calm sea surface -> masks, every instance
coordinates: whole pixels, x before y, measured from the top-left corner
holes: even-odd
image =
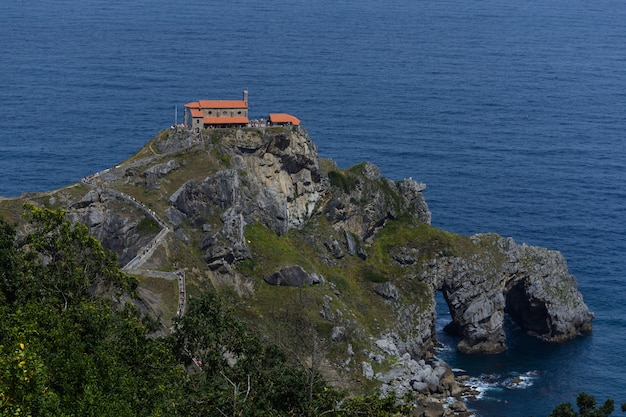
[[[261,118],[271,112],[288,112],[300,118],[324,156],[332,158],[343,168],[366,159],[379,165],[384,175],[396,179],[412,177],[429,185],[425,193],[436,226],[464,234],[490,231],[563,252],[596,319],[594,333],[562,345],[549,345],[527,338],[511,325],[508,353],[485,358],[459,356],[452,347],[455,341],[442,336],[449,347],[438,353],[454,367],[466,371],[483,391],[481,399],[469,404],[481,416],[544,416],[559,402],[572,401],[582,389],[603,399],[626,401],[626,274],[626,2],[614,0],[389,0],[385,2],[367,0],[213,1],[121,0],[1,1],[0,7],[0,196],[59,188],[126,159],[157,133],[175,122],[175,105],[181,122],[182,104],[199,99],[239,99],[243,88],[250,90],[250,114]],[[440,306],[439,327],[446,323],[446,307]]]

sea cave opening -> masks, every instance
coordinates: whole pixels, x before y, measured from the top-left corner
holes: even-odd
[[[525,288],[524,281],[519,281],[506,292],[505,297],[504,315],[502,325],[507,344],[514,339],[525,339],[531,336],[546,334],[550,331],[549,324],[547,319],[548,313],[546,305],[529,297]],[[443,350],[456,350],[458,344],[463,338],[463,328],[453,320],[454,314],[442,290],[438,290],[435,295],[436,309],[436,331],[438,340],[442,345]]]

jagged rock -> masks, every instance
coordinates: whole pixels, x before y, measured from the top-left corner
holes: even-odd
[[[119,212],[116,208],[118,202],[115,194],[108,195],[103,190],[95,189],[89,191],[80,201],[71,205],[71,211],[67,213],[70,221],[83,223],[89,228],[89,232],[99,240],[107,248],[118,254],[118,263],[121,267],[134,258],[140,248],[149,242],[152,236],[141,235],[136,228],[145,214],[134,206],[128,213]]]
[[[165,163],[155,165],[150,167],[143,172],[143,176],[155,175],[159,177],[166,175],[175,170],[179,169],[179,164],[174,160],[170,160]]]
[[[446,328],[455,330],[462,338],[457,347],[461,351],[467,353],[497,353],[506,349],[503,323],[505,311],[529,334],[538,336],[549,341],[562,341],[575,337],[579,332],[591,330],[592,316],[578,291],[575,278],[568,273],[565,261],[560,253],[545,249],[516,244],[512,239],[490,234],[472,236],[473,242],[484,251],[471,258],[443,257],[431,261],[420,279],[426,280],[442,291],[450,309],[454,325]]]
[[[459,401],[455,401],[449,406],[452,411],[457,412],[465,412],[467,411],[467,407],[464,403]]]
[[[309,276],[309,285],[324,285],[325,283],[324,277],[315,273],[311,273]]]
[[[363,240],[370,238],[385,224],[386,220],[395,218],[398,211],[409,211],[419,220],[430,224],[431,214],[421,192],[425,186],[410,179],[397,182],[371,174],[371,164],[364,163],[357,166],[360,176],[351,172],[346,173],[350,178],[350,186],[346,185],[343,193],[335,192],[327,204],[324,210],[326,216],[336,227],[349,231]],[[338,175],[334,178],[343,178]]]
[[[390,254],[393,259],[401,265],[413,265],[417,263],[419,259],[419,250],[415,248],[398,247],[393,250]]]
[[[146,189],[148,191],[159,188],[159,178],[179,168],[178,163],[174,160],[167,161],[168,162],[152,166],[145,170],[142,174],[146,179],[145,181]]]
[[[166,215],[166,219],[175,227],[179,227],[186,218],[186,215],[174,207],[169,207]]]
[[[421,220],[425,223],[430,224],[431,222],[431,214],[421,192],[427,187],[424,183],[419,183],[410,178],[402,181],[398,185],[400,194],[404,197],[407,206],[413,213],[415,217]]]
[[[345,327],[341,326],[336,326],[332,328],[331,336],[331,340],[334,342],[342,342],[347,340],[346,337],[346,331]]]
[[[103,223],[106,219],[103,211],[93,206],[89,206],[87,209],[87,216],[86,223],[88,227],[92,228],[97,226]]]
[[[396,301],[400,300],[400,294],[396,286],[390,282],[378,284],[374,285],[374,291],[379,295],[386,299]]]
[[[357,252],[358,248],[355,240],[351,233],[346,230],[344,230],[344,234],[346,242],[347,253],[351,256],[354,256]]]
[[[190,245],[192,241],[184,232],[184,231],[179,229],[179,230],[176,231],[176,236],[186,245]]]
[[[334,239],[329,241],[324,242],[324,245],[332,255],[334,257],[337,259],[342,259],[345,255],[340,245],[337,240]]]
[[[381,390],[382,395],[395,394],[399,398],[410,391],[429,395],[432,394],[437,394],[445,398],[451,396],[459,394],[462,390],[454,379],[453,373],[447,364],[442,361],[432,361],[427,363],[423,360],[417,361],[413,360],[409,354],[404,354],[396,363],[396,365],[386,372],[376,374],[375,379],[383,383]]]
[[[373,379],[374,376],[374,372],[372,366],[369,362],[363,362],[362,364],[362,368],[363,376],[367,379]]]
[[[71,205],[70,208],[73,210],[77,210],[85,208],[95,203],[98,203],[102,201],[100,195],[100,193],[96,190],[90,190],[81,200]]]
[[[591,330],[591,321],[594,317],[583,301],[582,296],[577,290],[576,278],[568,272],[566,262],[561,253],[545,249],[522,245],[519,249],[520,259],[509,267],[516,271],[517,278],[506,283],[506,311],[514,321],[529,333],[549,341],[558,342],[570,339],[581,332]],[[513,244],[512,239],[507,242]]]
[[[378,347],[388,355],[398,356],[399,353],[397,348],[393,342],[389,340],[385,339],[380,339],[375,342],[375,343]]]
[[[162,187],[160,191],[146,194],[163,200],[151,202],[177,232],[169,235],[165,251],[175,251],[180,242],[197,246],[209,270],[197,273],[199,281],[208,276],[212,284],[230,283],[251,288],[248,294],[254,294],[256,282],[236,267],[237,263],[252,256],[246,238],[246,227],[258,223],[282,236],[294,229],[307,229],[301,242],[318,251],[318,262],[329,266],[327,291],[338,298],[319,298],[314,308],[332,329],[330,338],[338,343],[349,342],[355,333],[371,344],[348,358],[357,364],[362,360],[364,377],[378,380],[383,385],[382,392],[402,394],[409,392],[443,396],[457,396],[460,389],[448,367],[433,360],[436,344],[434,290],[442,290],[454,322],[445,328],[457,331],[461,338],[458,350],[474,353],[494,353],[506,348],[503,324],[505,312],[529,333],[550,341],[566,340],[591,327],[592,314],[588,311],[560,253],[524,246],[494,235],[476,235],[459,251],[433,250],[408,241],[386,248],[382,256],[375,247],[377,234],[396,219],[411,218],[411,224],[430,224],[431,215],[422,193],[426,186],[411,179],[395,181],[380,177],[380,169],[367,162],[342,171],[329,161],[320,162],[315,145],[302,128],[257,130],[237,129],[213,132],[201,142],[189,133],[164,135],[152,144],[161,153],[119,169],[128,175],[123,186]],[[146,213],[103,188],[92,190],[81,199],[71,202],[70,219],[87,224],[91,233],[119,255],[121,265],[133,258],[140,248],[153,238],[137,231]],[[388,309],[384,320],[374,321],[371,327],[359,323],[359,317],[368,315],[372,300],[348,300],[357,284],[351,281],[367,256],[366,247],[375,262],[390,262],[390,270],[402,272],[388,274],[389,282],[382,284],[365,283],[366,293],[357,297],[373,297],[371,289],[387,301],[375,300],[375,305]],[[327,283],[325,278],[295,265],[279,266],[275,272],[263,278],[268,284],[301,286]],[[182,171],[198,152],[216,163],[195,172],[181,186],[179,175],[168,177],[175,169]],[[99,178],[99,184],[114,180],[122,174],[111,172]],[[374,375],[371,363],[380,364],[380,368],[397,363]],[[339,271],[343,268],[355,268],[344,276]],[[163,192],[179,186],[168,198]],[[186,162],[185,150],[194,149]],[[433,409],[445,410],[439,402]],[[345,356],[336,363],[347,364]]]
[[[314,279],[301,267],[297,265],[285,267],[268,276],[264,277],[264,281],[270,285],[281,286],[287,286],[302,287],[304,284],[311,285],[320,283],[320,281]]]

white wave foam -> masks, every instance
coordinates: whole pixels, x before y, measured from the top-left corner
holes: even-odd
[[[470,392],[468,393],[467,397],[471,397],[475,399],[484,399],[489,391],[497,391],[502,389],[498,387],[498,382],[494,379],[492,375],[482,375],[479,377],[472,377],[463,383],[470,388]]]
[[[510,390],[525,389],[531,387],[539,376],[539,371],[529,371],[524,373],[512,373],[505,375],[492,374],[469,378],[464,384],[470,388],[470,391],[465,395],[466,399],[476,399],[474,400],[486,399],[490,397],[489,393],[494,393],[502,392],[506,390]],[[454,369],[455,372],[464,370],[458,369]]]
[[[452,352],[455,348],[449,345],[441,344],[443,345],[437,346],[435,347],[435,351],[438,352]]]
[[[511,377],[504,381],[506,388],[511,389],[524,389],[528,388],[533,385],[535,380],[539,377],[539,371],[529,371],[522,374],[518,374]]]

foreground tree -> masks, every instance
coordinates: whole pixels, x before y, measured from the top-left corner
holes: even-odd
[[[577,396],[576,403],[579,409],[578,413],[574,411],[573,406],[569,403],[561,403],[553,410],[549,417],[609,417],[614,410],[614,401],[609,397],[602,406],[597,407],[595,398],[591,395],[582,392]],[[622,411],[626,411],[626,402],[621,405]]]
[[[297,415],[307,415],[306,406],[307,379],[305,374],[296,366],[275,346],[261,339],[245,325],[235,318],[233,314],[214,293],[206,293],[200,297],[190,300],[186,314],[182,317],[175,320],[177,326],[175,336],[180,353],[186,357],[189,365],[197,370],[190,375],[189,415],[205,415],[209,409],[217,410],[221,415],[236,416],[261,416],[273,412],[279,415],[290,413]],[[325,386],[320,379],[318,385]]]
[[[283,351],[251,330],[230,311],[216,294],[208,293],[190,301],[186,316],[175,319],[176,331],[166,337],[153,337],[159,324],[141,315],[132,303],[121,304],[117,295],[123,292],[131,296],[138,283],[119,269],[114,255],[104,249],[96,239],[88,235],[86,226],[69,224],[63,212],[28,206],[26,232],[19,237],[12,226],[0,219],[0,416],[102,416],[106,417],[133,416],[366,416],[384,417],[404,414],[393,398],[361,397],[347,398],[345,393],[332,389],[316,374],[312,376],[288,358]]]
[[[61,212],[28,206],[26,234],[18,241],[12,227],[0,219],[0,299],[0,415],[96,416],[177,415],[173,404],[180,402],[185,375],[167,340],[147,337],[154,328],[132,305],[116,306],[110,298],[99,295],[133,290],[137,283],[118,269],[114,255],[104,250],[97,240],[88,235],[86,226],[69,224]]]

